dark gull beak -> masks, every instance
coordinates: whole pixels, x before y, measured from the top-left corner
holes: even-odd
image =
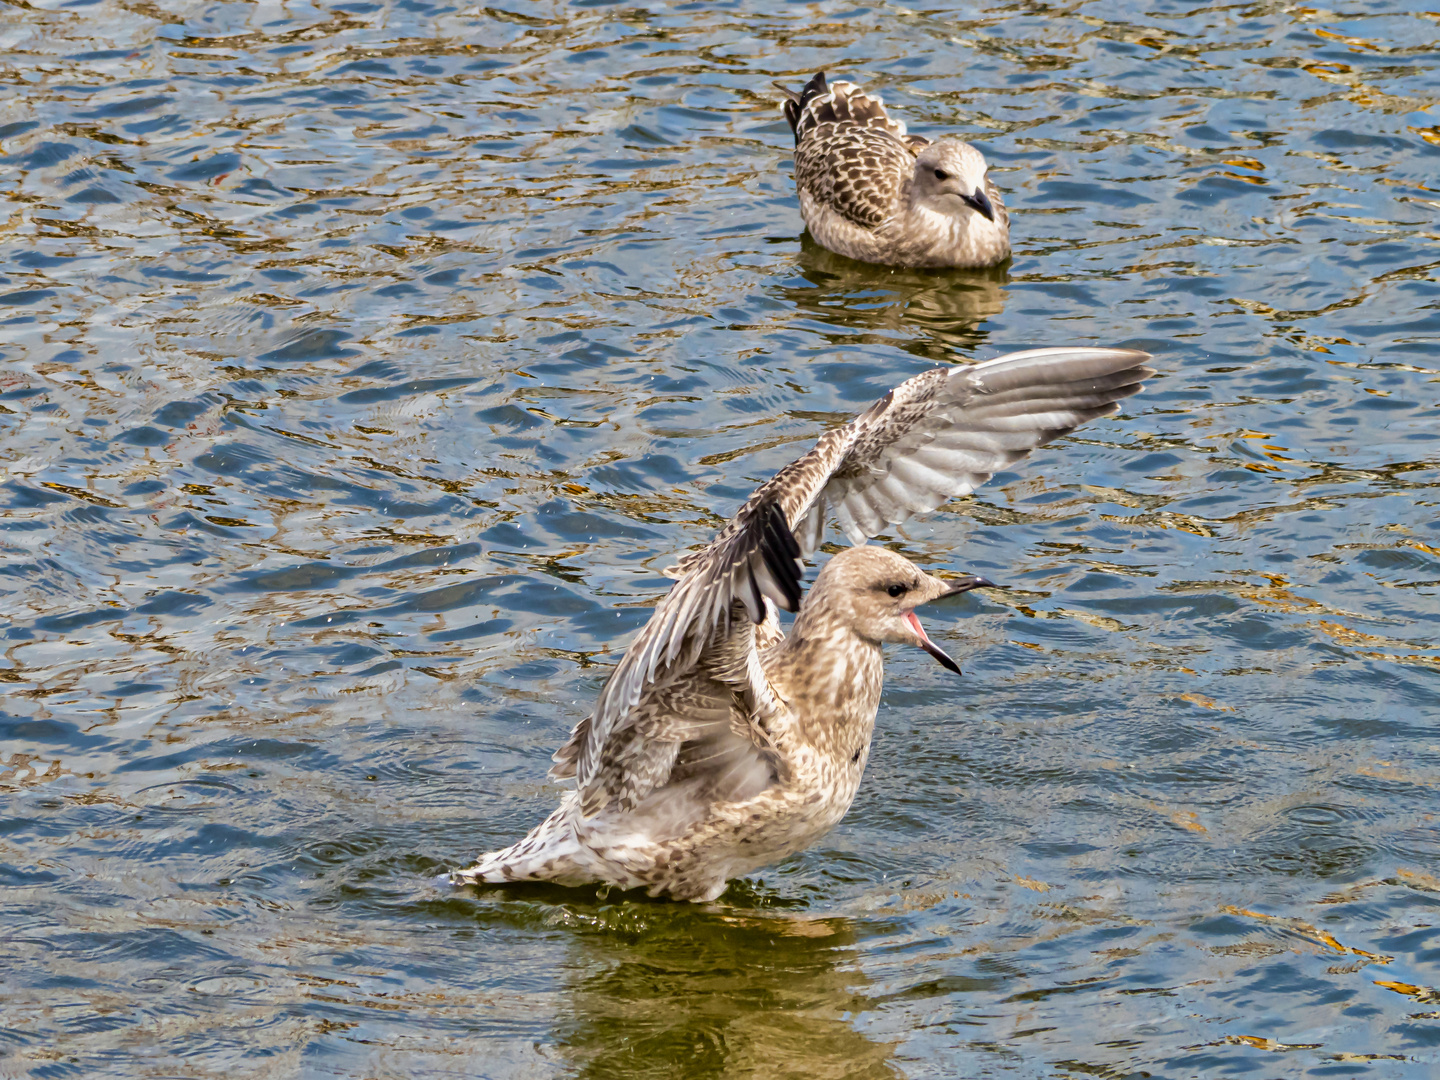
[[[994,206],[983,188],[977,188],[973,195],[959,195],[963,201],[987,219],[993,222],[995,218]]]
[[[976,576],[966,576],[949,580],[950,589],[936,599],[941,599],[963,593],[979,587],[997,588],[1002,587],[984,577]]]

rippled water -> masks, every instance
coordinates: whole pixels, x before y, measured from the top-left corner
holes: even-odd
[[[1436,408],[1440,403],[1440,16],[1362,2],[1337,11],[1278,4],[1006,4],[913,10],[891,5],[522,3],[463,9],[417,0],[339,4],[15,0],[2,11],[0,281],[0,592],[6,617],[0,738],[0,1070],[7,1075],[657,1077],[1430,1077],[1440,1059],[1440,601]],[[556,889],[442,893],[426,877],[516,837],[554,803],[547,761],[665,585],[657,569],[704,540],[751,488],[830,424],[924,367],[1064,342],[1140,345],[1164,374],[1118,418],[1092,426],[894,538],[918,560],[1014,586],[954,605],[930,624],[967,670],[958,682],[917,651],[893,650],[871,770],[847,821],[821,845],[699,907]],[[962,131],[984,147],[1014,214],[1015,260],[993,275],[884,272],[835,259],[803,238],[773,78],[795,84],[818,67],[877,86],[917,131]]]

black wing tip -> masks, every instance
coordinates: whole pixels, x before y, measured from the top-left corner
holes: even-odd
[[[776,502],[770,502],[760,510],[761,523],[760,551],[768,570],[784,594],[782,607],[791,612],[798,612],[802,594],[801,586],[800,547],[790,528],[784,511]]]
[[[824,71],[818,71],[802,88],[798,95],[776,82],[775,85],[786,94],[787,100],[784,105],[784,113],[795,137],[798,146],[801,137],[800,128],[805,111],[811,101],[830,92]]]
[[[785,94],[788,100],[796,102],[802,106],[815,97],[822,96],[830,91],[824,70],[815,73],[802,87],[798,93],[792,90],[780,80],[772,80],[772,85]]]
[[[747,609],[751,614],[752,621],[759,625],[766,618],[765,595],[753,572],[748,575],[748,582],[751,590],[753,605],[747,603]]]
[[[768,529],[772,530],[777,541],[786,555],[793,559],[800,557],[801,549],[789,526],[787,518],[781,507],[775,503],[770,503],[766,512],[766,524]]]

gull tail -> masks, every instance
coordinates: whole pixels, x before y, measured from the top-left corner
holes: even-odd
[[[786,97],[784,113],[798,144],[799,140],[799,125],[806,106],[813,100],[830,92],[824,72],[816,73],[798,94],[778,82],[773,83]]]
[[[571,819],[571,801],[568,797],[561,806],[520,841],[508,847],[482,855],[475,864],[465,869],[451,872],[450,881],[455,884],[499,883],[533,881],[549,881],[564,885],[579,885],[595,880],[595,875],[583,867],[585,851],[577,839]]]

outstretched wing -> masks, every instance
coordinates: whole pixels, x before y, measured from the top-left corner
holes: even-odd
[[[847,425],[852,439],[819,494],[792,524],[806,556],[816,545],[829,511],[852,543],[858,543],[886,528],[971,491],[1031,451],[1096,418],[1117,411],[1119,401],[1141,390],[1143,380],[1155,373],[1146,364],[1148,354],[1130,349],[1048,348],[1015,353],[973,366],[933,369],[906,381]]]
[[[601,691],[593,713],[577,725],[566,744],[554,755],[553,778],[576,778],[583,812],[593,814],[613,801],[632,806],[667,778],[684,741],[717,741],[736,751],[722,736],[726,728],[747,739],[755,763],[763,757],[763,733],[751,739],[744,730],[751,715],[773,705],[756,653],[755,632],[768,632],[766,599],[793,611],[799,609],[802,565],[800,546],[789,528],[785,502],[755,493],[710,546],[680,561],[677,581],[630,647]]]
[[[1054,348],[1017,353],[972,366],[932,369],[906,381],[848,423],[824,434],[813,449],[756,490],[711,544],[679,561],[677,581],[603,687],[594,711],[556,755],[552,776],[576,779],[585,813],[594,813],[616,799],[630,806],[668,779],[685,747],[712,740],[730,767],[754,768],[764,757],[764,732],[744,730],[747,719],[771,706],[753,635],[766,630],[767,600],[790,611],[799,609],[802,561],[819,546],[829,511],[853,543],[975,488],[1031,450],[1115,409],[1153,373],[1143,352],[1122,349]],[[742,742],[719,738],[724,727]]]

